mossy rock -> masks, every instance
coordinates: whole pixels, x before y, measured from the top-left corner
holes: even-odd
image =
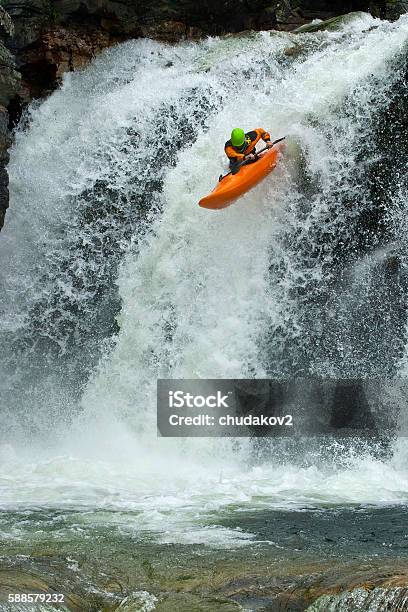
[[[356,11],[328,19],[324,21],[313,22],[302,26],[293,31],[296,33],[311,33],[319,31],[335,31],[340,30],[343,26],[353,22],[358,19],[366,17],[368,14],[362,11]]]
[[[405,609],[404,605],[406,601],[408,589],[407,587],[399,587],[395,588],[376,588],[372,589],[358,588],[348,592],[344,592],[337,595],[324,595],[318,598],[312,605],[307,608],[306,612],[341,612],[345,610],[371,610],[375,611],[386,610],[390,612],[396,612]]]

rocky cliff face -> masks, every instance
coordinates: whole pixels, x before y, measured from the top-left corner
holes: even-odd
[[[19,89],[20,83],[20,76],[15,67],[15,62],[13,56],[7,48],[6,44],[13,34],[13,25],[9,16],[0,5],[0,227],[3,225],[5,212],[8,206],[9,199],[8,194],[8,178],[6,167],[8,160],[8,148],[10,144],[10,136],[8,128],[9,120],[7,107],[15,93]]]
[[[0,228],[3,223],[5,211],[8,205],[8,179],[5,167],[8,161],[7,149],[10,141],[9,128],[18,121],[22,106],[33,98],[46,95],[57,86],[63,73],[83,66],[102,49],[121,41],[135,37],[150,37],[172,43],[184,38],[194,38],[252,29],[275,29],[292,30],[316,18],[325,19],[352,11],[370,9],[373,14],[385,18],[395,18],[408,10],[408,1],[394,0],[305,0],[203,0],[0,0],[0,101]]]

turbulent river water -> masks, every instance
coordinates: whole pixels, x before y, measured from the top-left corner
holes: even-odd
[[[391,440],[385,457],[372,446],[365,453],[327,439],[308,452],[283,445],[260,454],[252,441],[156,438],[156,378],[251,378],[319,375],[334,377],[404,376],[406,369],[406,256],[408,204],[405,179],[408,94],[405,87],[408,17],[391,24],[360,14],[336,31],[300,35],[264,32],[169,46],[148,40],[131,41],[104,52],[86,70],[65,76],[62,87],[46,100],[31,107],[17,133],[10,160],[11,206],[1,238],[1,363],[0,528],[7,545],[3,556],[14,568],[18,542],[31,542],[37,548],[93,537],[105,528],[134,543],[202,545],[216,549],[254,547],[260,536],[248,520],[231,520],[246,513],[316,511],[353,506],[391,506],[408,503],[407,440]],[[196,202],[211,189],[225,163],[222,148],[232,126],[269,128],[274,138],[288,136],[285,152],[276,172],[232,207],[216,212],[200,209]],[[67,554],[69,571],[79,573],[78,563]],[[145,610],[154,609],[154,597],[144,600]],[[262,542],[277,543],[270,533],[262,535]]]

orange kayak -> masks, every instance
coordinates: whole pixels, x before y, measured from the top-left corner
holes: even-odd
[[[242,166],[235,175],[229,174],[224,177],[210,194],[202,198],[199,202],[199,206],[210,209],[221,209],[230,205],[238,198],[252,188],[270,173],[276,166],[281,147],[277,146],[259,154],[259,158],[256,162]]]

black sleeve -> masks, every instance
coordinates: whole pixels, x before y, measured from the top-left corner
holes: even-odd
[[[230,170],[232,175],[236,174],[239,170],[241,165],[241,162],[235,159],[235,160],[230,159]]]

